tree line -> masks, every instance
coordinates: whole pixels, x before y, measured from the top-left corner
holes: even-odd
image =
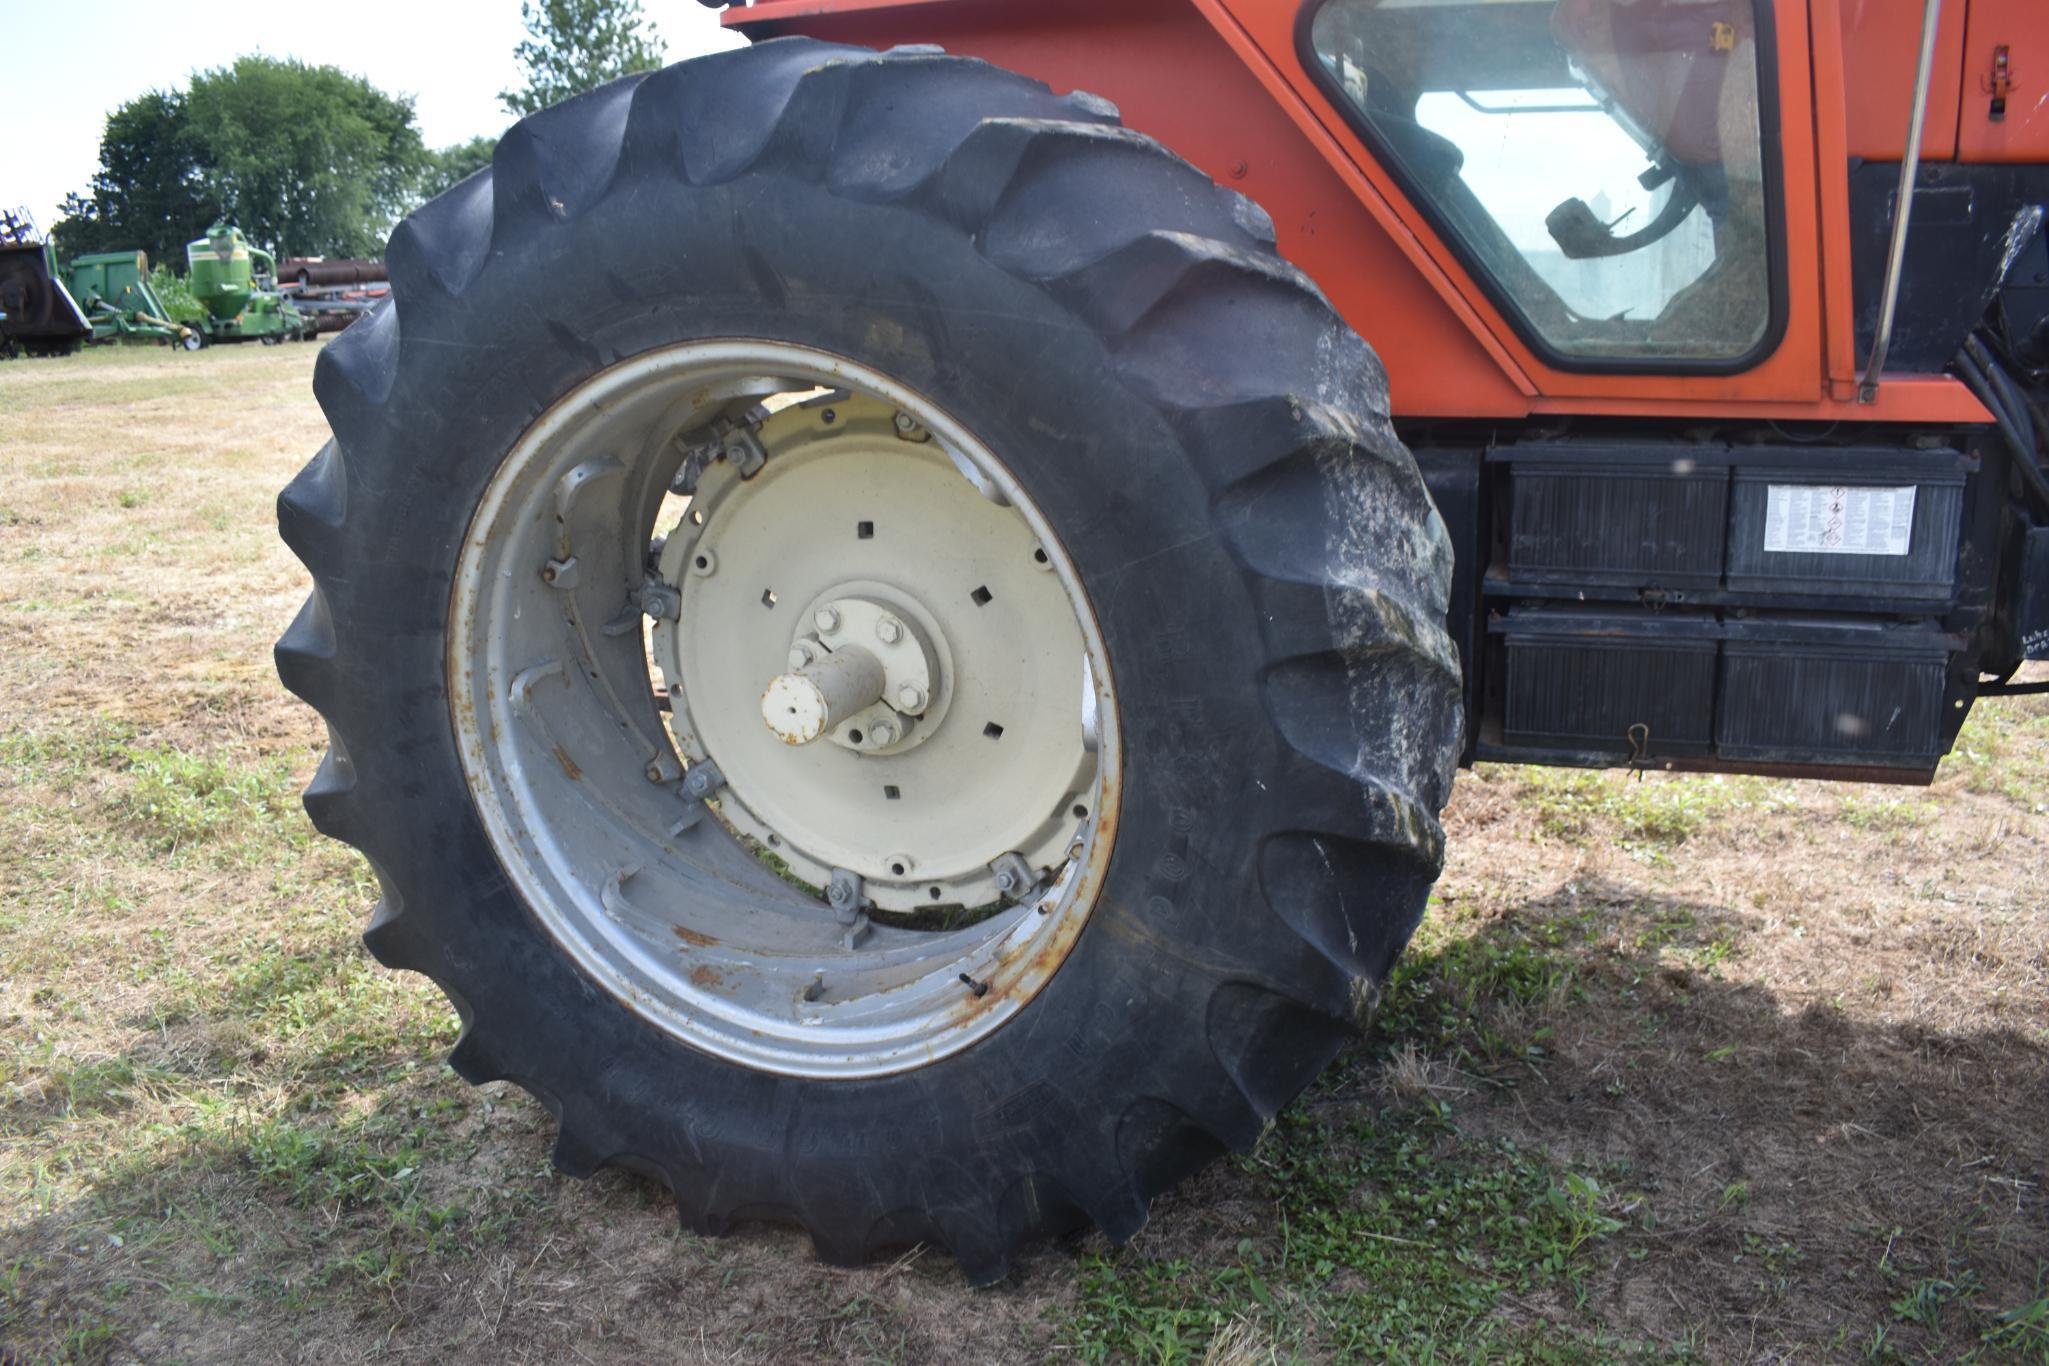
[[[279,254],[361,258],[379,255],[391,227],[409,210],[488,165],[497,140],[488,136],[437,149],[423,144],[410,96],[394,96],[339,68],[263,56],[244,56],[223,67],[196,73],[183,90],[154,90],[120,105],[107,118],[99,148],[99,165],[86,189],[67,194],[51,234],[61,255],[140,248],[154,261],[183,268],[185,245],[218,219],[233,221],[255,243]],[[619,77],[660,66],[662,50],[646,27],[639,0],[525,0],[521,9],[528,36],[514,49],[526,83],[499,96],[510,115],[524,115]]]

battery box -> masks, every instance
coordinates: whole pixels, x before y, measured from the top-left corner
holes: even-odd
[[[1892,448],[1822,448],[1581,442],[1534,444],[1490,450],[1488,461],[1509,467],[1507,541],[1491,591],[1572,589],[1611,599],[1652,592],[1662,599],[1772,606],[1788,598],[1849,600],[1858,611],[1894,604],[1922,612],[1954,595],[1966,480],[1976,461],[1953,449],[1904,454]]]
[[[1953,728],[1944,712],[1951,665],[1964,641],[1943,629],[1942,617],[1958,600],[1959,550],[1974,459],[1956,450],[1646,443],[1617,440],[1497,447],[1486,458],[1504,470],[1493,563],[1483,583],[1499,720],[1483,734],[1479,756],[1604,763],[1694,760],[1713,766],[1836,765],[1906,771],[1932,770]]]
[[[1504,615],[1493,626],[1505,645],[1502,742],[1506,747],[1632,758],[1711,757],[1757,764],[1829,764],[1911,768],[1933,765],[1943,751],[1945,681],[1954,638],[1922,625],[1796,617],[1756,620],[1533,608]]]

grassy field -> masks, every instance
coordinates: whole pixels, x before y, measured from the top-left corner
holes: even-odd
[[[2049,698],[1981,705],[1932,789],[1487,770],[1462,777],[1451,810],[1451,865],[1375,1029],[1260,1145],[1158,1203],[1150,1227],[1122,1250],[1093,1237],[1033,1249],[1007,1284],[977,1293],[935,1252],[850,1272],[814,1266],[799,1234],[757,1227],[716,1242],[680,1234],[661,1194],[621,1173],[580,1184],[553,1174],[546,1112],[513,1087],[465,1087],[440,1063],[455,1024],[430,984],[375,968],[356,938],[375,891],[357,860],[311,834],[295,798],[321,751],[319,723],[275,684],[267,651],[304,592],[300,570],[272,533],[272,496],[325,435],[308,387],[314,347],[144,351],[0,366],[0,1360],[224,1361],[1113,1360],[2049,1360]]]

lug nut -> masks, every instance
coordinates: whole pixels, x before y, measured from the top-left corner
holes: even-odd
[[[814,617],[815,624],[820,631],[828,634],[837,630],[840,624],[840,614],[835,608],[825,607],[818,610]]]
[[[1014,873],[1006,868],[997,872],[995,880],[997,888],[1002,892],[1009,893],[1016,891],[1018,881]]]
[[[894,424],[899,431],[908,433],[916,428],[917,424],[916,419],[906,412],[898,411],[894,417]]]
[[[703,799],[723,786],[723,775],[717,767],[707,759],[693,764],[685,776],[683,784],[684,795],[691,800]]]
[[[922,710],[926,703],[926,693],[915,685],[905,684],[898,691],[897,700],[901,710],[914,713]]]
[[[814,657],[813,648],[808,641],[799,641],[793,645],[788,654],[788,663],[791,670],[798,670],[811,663]]]
[[[899,642],[903,635],[903,627],[894,617],[884,616],[878,620],[876,627],[877,637],[882,643],[892,645]]]
[[[874,746],[881,747],[893,744],[899,738],[895,726],[886,720],[874,723],[870,728],[869,735]]]

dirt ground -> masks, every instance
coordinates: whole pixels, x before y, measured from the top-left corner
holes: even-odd
[[[580,1183],[553,1174],[547,1114],[511,1086],[466,1087],[441,1064],[454,1024],[432,985],[375,968],[356,938],[375,891],[352,855],[313,836],[295,802],[323,743],[319,721],[276,685],[268,645],[295,612],[305,580],[272,531],[271,499],[325,435],[309,386],[314,346],[178,354],[146,349],[0,366],[0,1361],[883,1361],[1520,1359],[2049,1360],[2049,698],[1983,704],[1931,789],[1490,769],[1462,776],[1448,817],[1452,854],[1429,918],[1372,1032],[1260,1144],[1159,1202],[1144,1233],[1120,1250],[1091,1235],[1032,1249],[1008,1283],[974,1292],[937,1251],[850,1272],[815,1266],[801,1235],[756,1227],[713,1242],[680,1233],[661,1193],[617,1172]]]

